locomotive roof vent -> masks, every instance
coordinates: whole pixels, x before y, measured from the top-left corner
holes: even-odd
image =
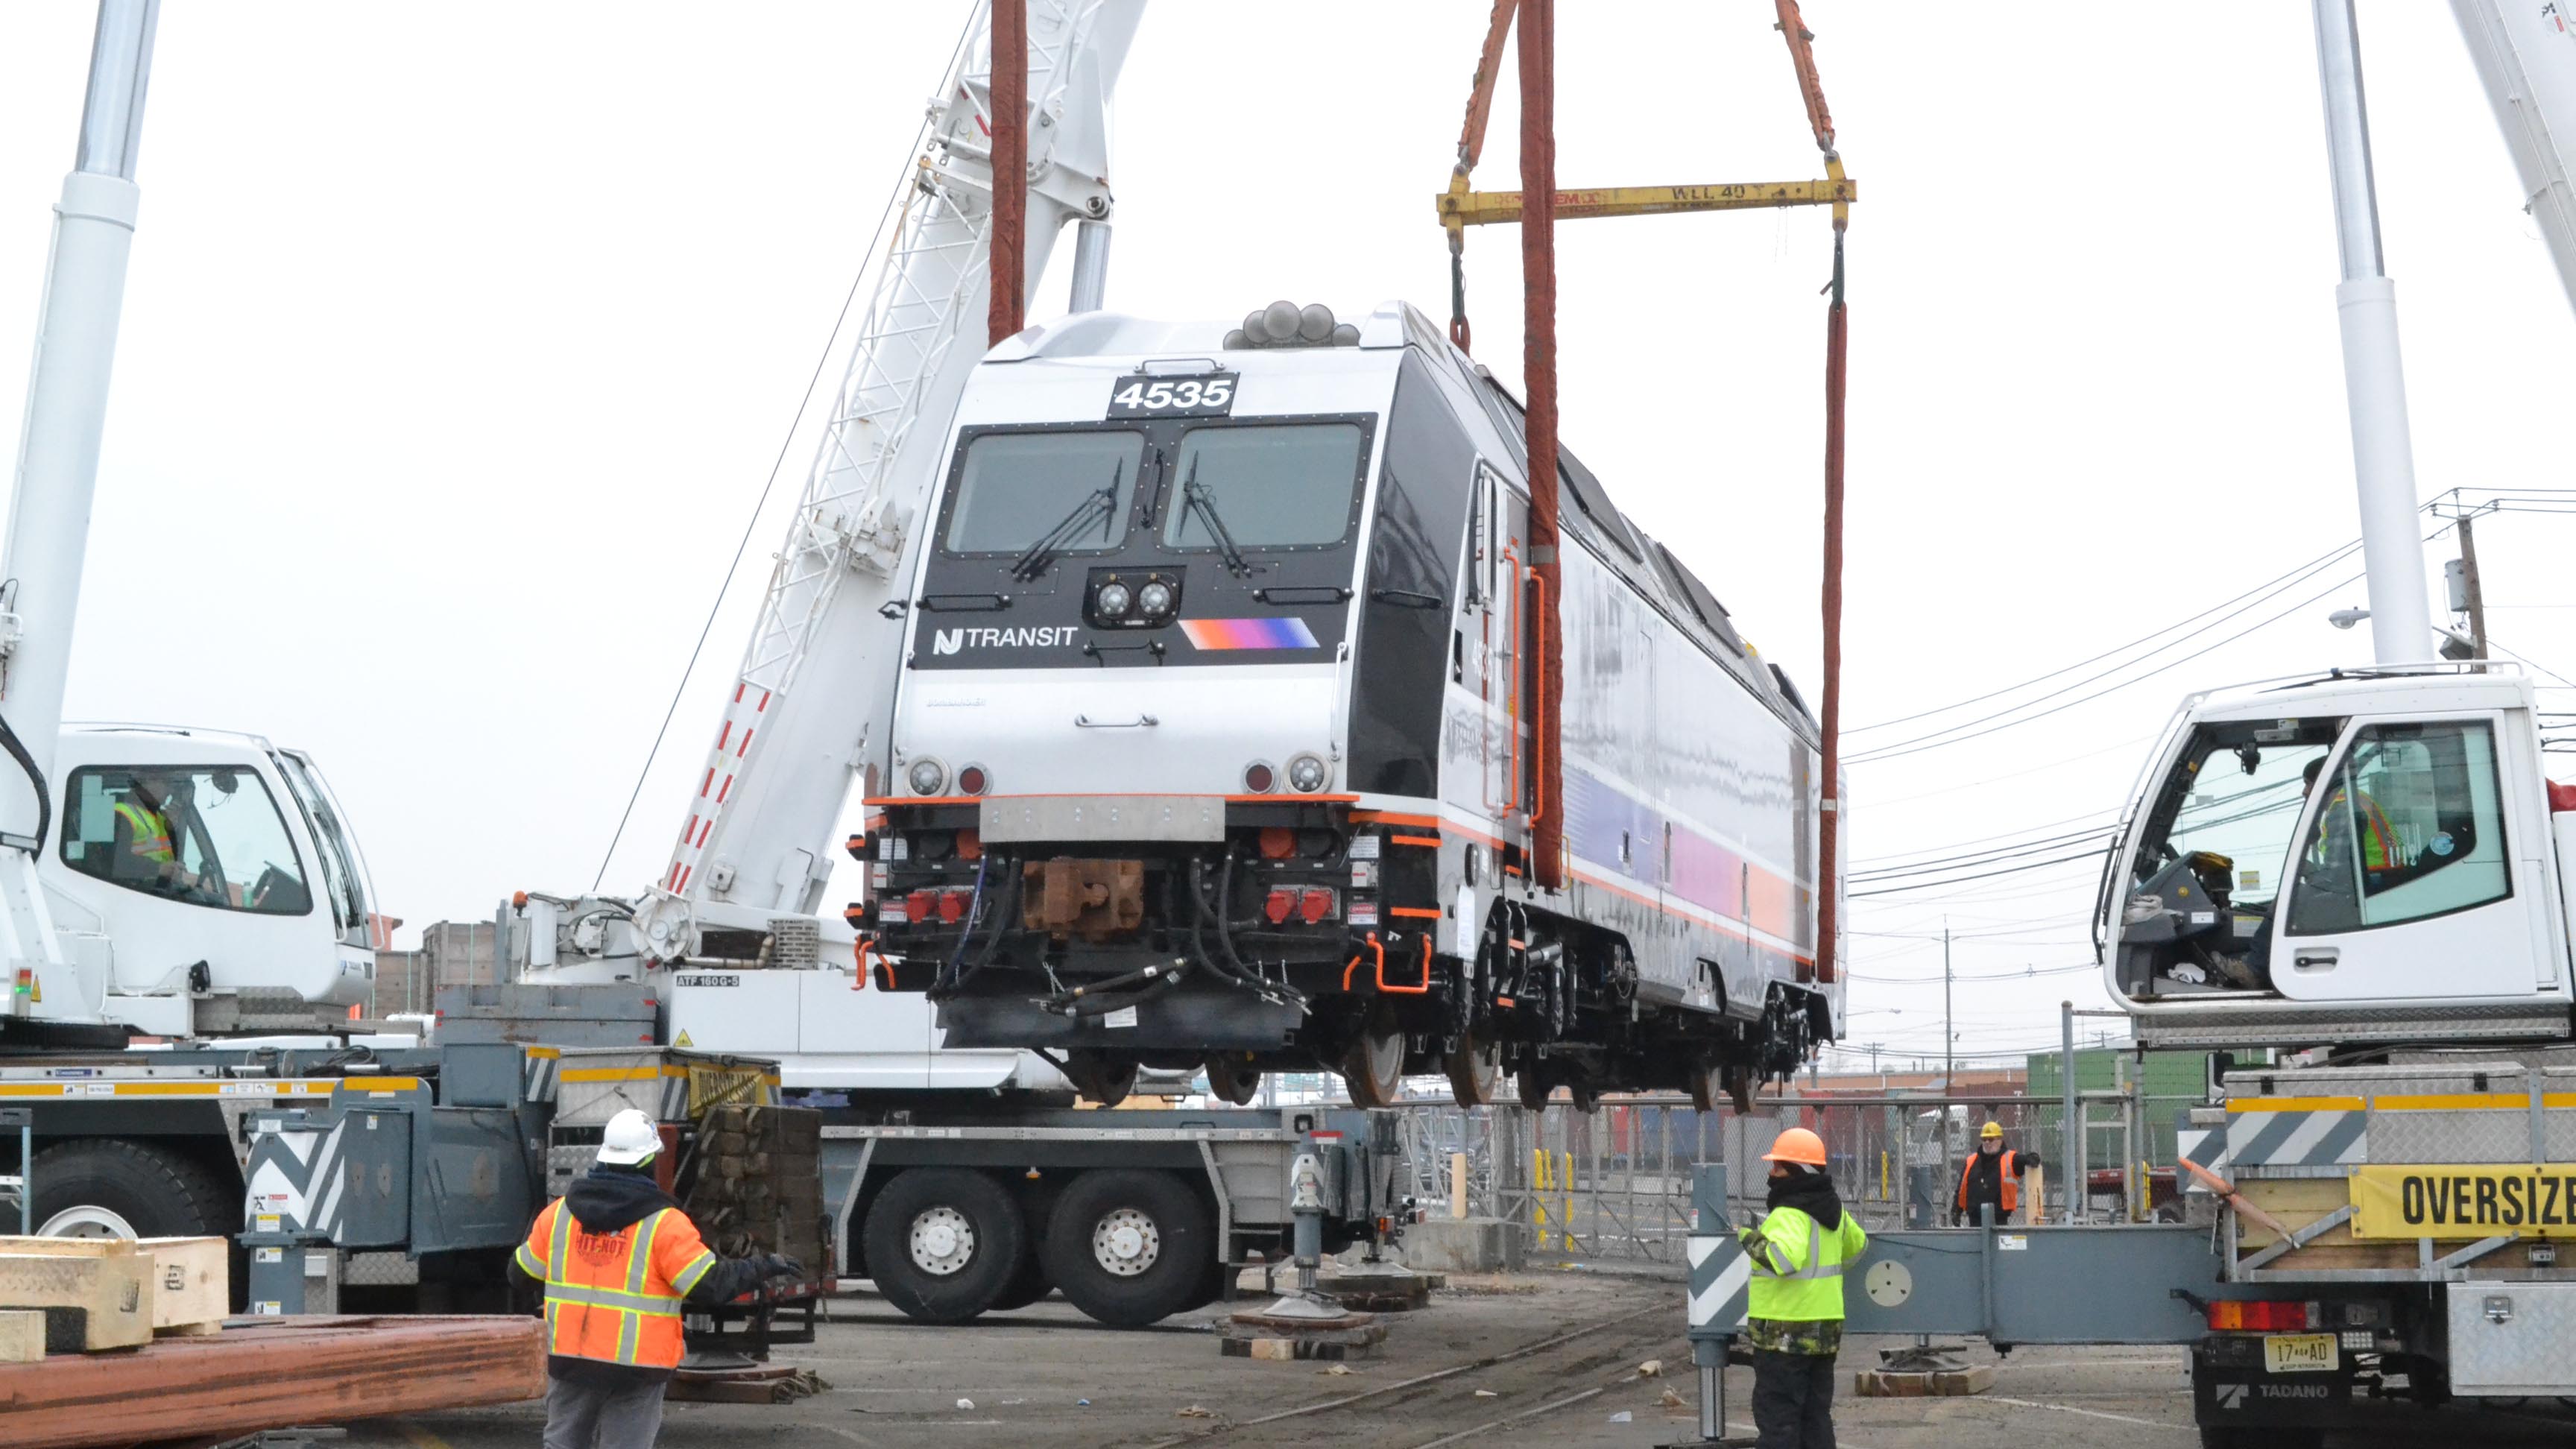
[[[1337,323],[1330,309],[1319,303],[1300,307],[1283,299],[1248,314],[1241,327],[1228,333],[1222,346],[1228,350],[1357,346],[1361,337],[1356,325]]]

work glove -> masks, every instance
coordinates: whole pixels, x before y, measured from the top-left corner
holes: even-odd
[[[775,1253],[764,1253],[757,1260],[763,1278],[802,1276],[804,1270],[801,1264],[794,1259]]]

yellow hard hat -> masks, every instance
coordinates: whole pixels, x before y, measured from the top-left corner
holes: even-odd
[[[1782,1132],[1775,1141],[1772,1151],[1763,1155],[1764,1161],[1784,1161],[1824,1168],[1828,1161],[1825,1147],[1820,1137],[1809,1129],[1793,1127]]]
[[[1982,1139],[2001,1139],[2005,1134],[1999,1122],[1990,1119],[1982,1127],[1979,1134]]]

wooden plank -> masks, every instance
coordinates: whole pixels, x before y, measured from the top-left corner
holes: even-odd
[[[127,1354],[55,1357],[39,1365],[0,1365],[0,1438],[12,1449],[70,1449],[177,1439],[216,1440],[300,1424],[322,1424],[520,1401],[541,1396],[546,1386],[541,1322],[531,1316],[390,1318],[341,1317],[234,1319],[219,1334],[161,1339]]]
[[[192,1325],[218,1322],[229,1313],[231,1256],[228,1240],[216,1237],[146,1238],[137,1246],[153,1255],[155,1287],[153,1325],[156,1331],[179,1329]]]
[[[147,1344],[152,1338],[153,1260],[126,1242],[123,1252],[105,1251],[77,1255],[42,1252],[0,1254],[0,1309],[55,1310],[57,1319],[58,1347],[91,1350]]]
[[[0,1364],[40,1362],[45,1357],[45,1316],[41,1311],[29,1310],[0,1310]]]

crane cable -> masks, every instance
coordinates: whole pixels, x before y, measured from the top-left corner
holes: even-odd
[[[834,323],[755,503],[656,733],[594,879],[592,892],[599,890],[693,673],[784,465],[786,457],[836,345],[899,198],[908,196],[916,183],[915,171],[907,169],[897,187],[890,193]],[[954,72],[975,28],[972,12],[954,45],[945,75]],[[925,113],[910,151],[919,156],[928,138],[934,113]]]

